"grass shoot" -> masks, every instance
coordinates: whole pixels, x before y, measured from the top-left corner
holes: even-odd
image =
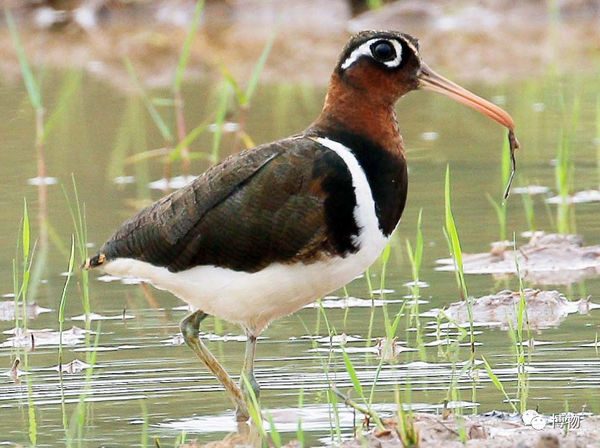
[[[470,339],[471,347],[471,364],[474,364],[475,348],[475,343],[473,323],[472,300],[468,293],[464,272],[462,254],[462,249],[451,206],[450,175],[450,169],[447,165],[445,181],[445,225],[444,232],[454,264],[457,283],[462,300],[466,301],[467,308],[469,319]]]

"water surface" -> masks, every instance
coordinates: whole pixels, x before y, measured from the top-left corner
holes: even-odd
[[[232,407],[218,385],[180,339],[178,323],[187,314],[180,301],[166,293],[151,289],[151,297],[138,285],[100,281],[94,272],[91,283],[91,310],[111,320],[93,320],[90,329],[100,332],[96,362],[88,395],[83,446],[115,445],[132,446],[141,442],[142,400],[147,408],[150,435],[170,443],[183,431],[202,442],[216,439],[234,428]],[[50,247],[34,293],[37,305],[53,310],[28,321],[29,329],[58,329],[58,308],[68,257],[66,250],[73,229],[62,186],[72,195],[71,174],[75,177],[80,199],[85,202],[89,240],[97,249],[122,221],[162,193],[148,187],[163,176],[164,166],[159,160],[126,163],[131,155],[165,145],[139,97],[129,96],[87,75],[53,70],[44,74],[46,109],[50,115],[66,83],[80,76],[74,95],[51,132],[46,146],[48,173],[59,182],[49,187]],[[412,280],[405,247],[407,238],[414,244],[417,215],[423,208],[424,257],[421,279],[430,285],[421,289],[421,312],[460,300],[453,273],[434,271],[435,260],[449,255],[444,235],[443,185],[446,166],[450,163],[454,213],[465,252],[484,252],[498,237],[498,219],[486,195],[501,199],[500,156],[505,132],[497,124],[469,109],[429,93],[416,92],[398,104],[398,117],[408,151],[410,182],[408,206],[393,240],[385,284],[389,312],[394,315],[410,290],[404,284]],[[308,308],[271,324],[259,342],[255,373],[262,386],[262,406],[271,412],[286,439],[295,437],[299,390],[304,390],[303,422],[309,443],[330,443],[330,411],[325,393],[331,380],[345,393],[352,387],[338,346],[327,343],[327,329],[319,308]],[[494,86],[475,84],[465,86],[502,104],[514,116],[522,149],[518,154],[517,185],[533,183],[556,189],[552,163],[561,132],[563,102],[568,112],[577,94],[581,110],[574,143],[576,167],[575,190],[598,188],[596,105],[597,77],[551,78]],[[531,336],[540,343],[531,352],[529,406],[545,413],[579,410],[600,411],[600,360],[596,343],[600,313],[592,311],[589,315],[571,314],[557,327],[541,330]],[[12,293],[12,267],[25,196],[31,209],[33,232],[37,235],[37,190],[27,182],[37,176],[33,115],[23,87],[5,82],[0,88],[0,133],[3,143],[0,171],[2,220],[0,239],[0,294]],[[28,399],[35,405],[38,445],[64,445],[57,344],[49,343],[28,354],[30,372],[16,385],[8,374],[0,378],[0,443],[27,444],[29,439]],[[469,346],[461,347],[454,366],[437,341],[435,319],[424,317],[424,349],[415,351],[414,334],[403,321],[397,334],[400,351],[395,361],[385,364],[376,387],[375,407],[383,412],[395,409],[394,388],[410,389],[413,409],[436,412],[447,398],[452,376],[469,357]],[[255,143],[267,142],[302,130],[320,113],[325,89],[284,84],[260,86],[247,117],[247,132]],[[337,333],[352,336],[346,346],[364,387],[371,388],[379,360],[374,340],[385,336],[382,307],[327,307],[327,319]],[[512,398],[518,385],[511,339],[506,331],[481,327],[475,337],[477,358],[485,355]],[[238,327],[210,318],[202,327],[211,349],[234,376],[241,370],[244,348]],[[481,373],[474,391],[472,380],[464,375],[456,383],[466,411],[511,410],[487,376]],[[216,109],[218,82],[207,81],[184,86],[186,124],[190,130]],[[600,244],[600,216],[598,203],[576,205],[576,229],[589,244]],[[467,276],[469,291],[475,297],[519,286],[514,278],[496,279],[486,275]],[[86,386],[84,371],[64,374],[63,391],[68,420]],[[83,313],[78,273],[68,295],[65,329],[85,325],[75,318]],[[590,295],[600,302],[600,280],[596,277],[579,284],[555,287],[573,300]],[[513,194],[508,203],[508,234],[528,230],[521,197]],[[537,228],[552,231],[555,209],[534,197]],[[8,372],[17,353],[8,334],[0,335],[0,372]],[[85,334],[65,347],[64,361],[89,360]],[[347,285],[351,297],[371,299],[364,276]],[[211,152],[213,134],[206,132],[192,146],[193,152]],[[339,418],[347,436],[357,416],[344,410]],[[224,134],[220,158],[230,154],[235,141],[234,134]],[[381,288],[380,262],[370,272],[373,289]],[[205,159],[192,162],[192,173],[199,174],[210,165]],[[14,320],[0,322],[0,331],[12,330]],[[169,91],[151,91],[154,97],[168,97]],[[171,108],[158,106],[165,117],[170,117]],[[125,183],[114,183],[117,176],[130,176]],[[332,295],[344,298],[342,289]]]

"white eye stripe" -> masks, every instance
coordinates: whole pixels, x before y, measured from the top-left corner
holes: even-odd
[[[390,43],[394,46],[396,53],[396,57],[389,61],[382,62],[385,66],[392,68],[397,67],[400,65],[402,58],[402,46],[397,40],[393,39],[388,40],[379,38],[373,38],[362,44],[351,53],[344,61],[341,65],[341,69],[345,70],[363,56],[367,56],[373,58],[371,47],[374,43],[383,40]]]

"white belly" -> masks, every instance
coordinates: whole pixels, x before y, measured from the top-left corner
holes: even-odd
[[[106,264],[105,269],[109,274],[118,276],[143,278],[158,288],[167,290],[194,307],[206,313],[241,325],[257,336],[274,319],[293,313],[304,306],[343,286],[360,274],[376,260],[385,245],[385,239],[379,245],[367,247],[345,258],[335,258],[306,265],[298,263],[293,265],[275,264],[255,273],[240,272],[213,266],[201,266],[177,273],[173,273],[162,267],[156,267],[144,262],[130,259],[118,259]]]
[[[233,323],[238,323],[257,336],[274,319],[290,314],[321,297],[343,286],[360,274],[376,260],[389,240],[380,231],[371,190],[364,172],[352,152],[339,143],[319,137],[317,141],[338,154],[346,164],[351,174],[357,202],[354,212],[354,218],[360,231],[353,241],[360,250],[344,258],[338,257],[309,264],[274,264],[256,273],[241,272],[214,266],[200,266],[176,273],[170,272],[167,268],[153,266],[147,263],[131,259],[116,259],[103,266],[109,274],[124,277],[135,277],[144,279],[158,288],[167,290],[196,308]]]

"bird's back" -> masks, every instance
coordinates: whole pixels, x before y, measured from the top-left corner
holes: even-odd
[[[307,137],[294,137],[265,145],[231,156],[209,170],[189,185],[157,201],[124,223],[89,262],[91,268],[121,258],[133,259],[178,272],[198,266],[210,265],[245,272],[256,272],[273,263],[311,263],[324,256],[345,255],[356,250],[351,239],[359,232],[352,216],[356,203],[350,174],[345,164],[335,153]]]

